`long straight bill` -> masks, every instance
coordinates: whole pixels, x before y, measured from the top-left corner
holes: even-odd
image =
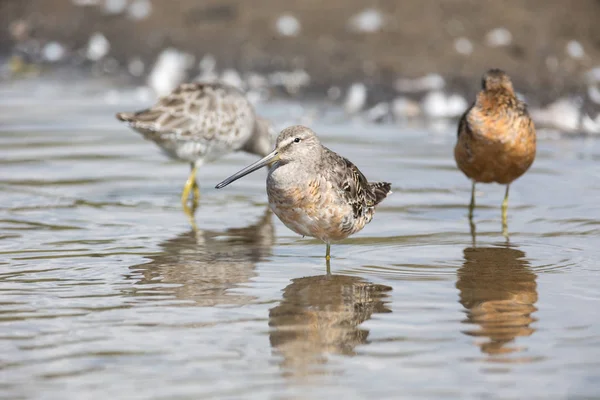
[[[234,174],[215,186],[218,189],[222,188],[239,179],[265,166],[277,161],[280,158],[276,150],[275,150],[263,158]]]

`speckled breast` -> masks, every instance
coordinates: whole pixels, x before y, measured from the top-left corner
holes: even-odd
[[[271,209],[288,228],[300,235],[314,237],[327,242],[341,240],[363,227],[364,223],[354,219],[351,207],[341,202],[335,189],[326,181],[317,177],[303,181],[296,180],[288,183],[283,181],[281,173],[275,172],[270,174],[267,183],[267,192]]]

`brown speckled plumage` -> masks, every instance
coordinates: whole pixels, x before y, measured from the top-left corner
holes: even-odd
[[[256,116],[254,109],[243,93],[235,88],[222,83],[196,83],[183,83],[170,94],[158,100],[156,104],[149,108],[135,113],[119,113],[115,116],[121,121],[126,122],[130,127],[158,145],[171,158],[190,162],[192,169],[182,194],[182,202],[187,213],[193,213],[198,203],[199,191],[196,181],[196,171],[203,163],[213,161],[231,152],[240,150],[261,156],[268,154],[272,147],[274,132],[268,121]],[[189,194],[193,194],[193,207],[191,211],[186,207]]]
[[[212,161],[232,151],[247,150],[263,157],[270,151],[272,144],[268,123],[256,116],[253,108],[242,92],[233,87],[220,83],[183,83],[170,94],[158,100],[156,104],[147,109],[133,113],[118,113],[117,118],[126,123],[132,128],[154,142],[171,157],[194,163]],[[254,152],[250,141],[261,141]]]
[[[327,243],[326,259],[329,259],[329,246],[331,242],[341,240],[359,231],[372,220],[377,205],[390,194],[391,184],[386,182],[369,182],[356,166],[348,160],[323,146],[313,131],[303,126],[293,126],[283,130],[278,136],[275,150],[263,159],[228,178],[215,187],[221,188],[267,164],[272,162],[267,179],[267,191],[270,207],[283,223],[293,231],[303,236],[315,237]]]
[[[343,157],[321,145],[314,132],[304,126],[295,126],[283,130],[277,140],[278,147],[304,146],[308,150],[303,152],[305,156],[295,157],[284,156],[270,169],[267,181],[267,192],[272,210],[288,228],[301,235],[315,237],[327,243],[343,239],[361,230],[373,218],[375,207],[390,193],[391,185],[385,182],[369,183],[366,178],[355,165]],[[297,144],[293,142],[297,136],[302,142]]]
[[[476,182],[508,184],[515,180],[526,172],[533,162],[536,154],[536,135],[534,125],[528,113],[526,105],[516,97],[509,77],[503,72],[499,70],[491,70],[484,76],[483,90],[479,93],[475,102],[465,113],[460,120],[458,131],[458,139],[454,152],[457,165],[465,175]]]

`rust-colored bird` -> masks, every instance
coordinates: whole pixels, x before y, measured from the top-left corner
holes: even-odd
[[[536,135],[534,125],[528,113],[526,104],[516,97],[511,80],[506,73],[498,69],[491,69],[484,74],[482,80],[482,88],[473,104],[461,117],[458,128],[458,139],[454,150],[455,160],[460,170],[473,181],[469,211],[469,218],[472,219],[475,202],[475,186],[476,182],[487,183],[495,182],[507,186],[502,206],[502,215],[503,233],[507,236],[507,210],[510,184],[526,172],[533,163],[536,152]]]

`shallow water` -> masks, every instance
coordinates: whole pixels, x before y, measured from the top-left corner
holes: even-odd
[[[531,170],[511,187],[508,244],[501,235],[500,208],[504,188],[494,185],[479,185],[475,217],[476,239],[474,244],[466,216],[471,184],[456,170],[452,156],[454,126],[438,129],[361,123],[328,106],[275,103],[259,105],[259,110],[282,126],[300,122],[311,124],[326,145],[353,160],[370,179],[392,181],[395,193],[383,202],[372,222],[360,234],[332,247],[332,277],[325,276],[324,244],[294,235],[267,211],[263,170],[218,191],[213,185],[252,161],[253,157],[237,153],[203,168],[199,174],[202,196],[194,233],[181,209],[178,197],[189,167],[165,159],[153,145],[117,123],[112,113],[144,106],[132,92],[106,92],[106,82],[88,82],[62,87],[47,81],[21,81],[0,85],[0,392],[4,398],[333,398],[590,398],[600,393],[600,285],[597,278],[600,271],[600,141],[581,139],[540,140],[538,157]]]

